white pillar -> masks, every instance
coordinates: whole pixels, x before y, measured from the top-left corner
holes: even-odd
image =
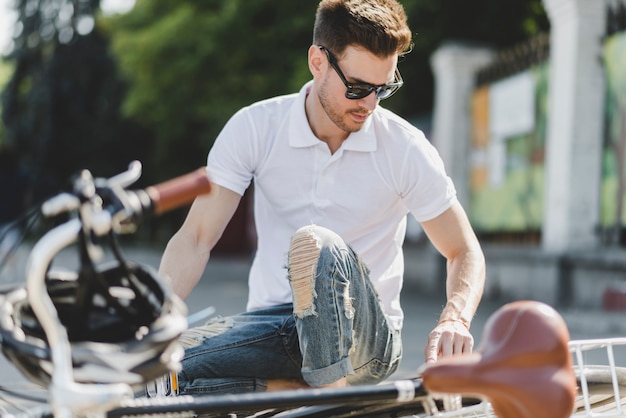
[[[470,195],[469,182],[470,162],[469,158],[471,139],[471,96],[474,90],[477,70],[492,62],[495,55],[493,50],[454,43],[448,43],[437,49],[431,57],[431,65],[434,74],[435,88],[432,141],[442,157],[448,173],[454,182],[457,190],[458,199],[463,206],[468,207]]]
[[[548,119],[545,168],[545,185],[542,246],[545,250],[558,253],[571,249],[594,248],[600,243],[596,231],[599,221],[599,216],[604,100],[604,76],[601,62],[602,40],[605,28],[605,2],[600,0],[542,0],[551,22],[550,71],[548,106]]]

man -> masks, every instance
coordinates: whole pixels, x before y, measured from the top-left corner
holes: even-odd
[[[447,259],[447,302],[424,350],[427,363],[441,356],[471,352],[474,340],[468,329],[483,292],[484,256],[437,153],[419,130],[378,104],[399,89],[403,82],[397,67],[398,58],[411,48],[411,34],[403,7],[394,0],[322,0],[317,9],[313,43],[308,52],[308,62],[313,78],[299,93],[258,102],[237,112],[224,127],[209,154],[207,169],[214,186],[212,194],[196,199],[182,227],[169,242],[162,259],[160,272],[171,279],[176,293],[185,299],[200,278],[211,253],[252,179],[255,183],[255,215],[258,239],[257,251],[250,271],[247,313],[219,319],[189,331],[181,339],[187,349],[179,379],[183,393],[211,393],[335,386],[382,381],[395,371],[401,356],[400,332],[404,318],[399,301],[403,271],[402,247],[408,212],[420,222],[433,244]]]

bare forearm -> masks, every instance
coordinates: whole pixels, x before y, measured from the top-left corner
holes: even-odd
[[[169,279],[174,291],[180,298],[185,299],[191,292],[200,279],[204,271],[210,255],[210,249],[200,245],[180,231],[169,240],[169,242],[162,257],[159,270],[160,274]]]
[[[183,225],[174,235],[168,243],[162,258],[159,271],[162,275],[170,279],[175,293],[183,299],[187,297],[203,275],[211,251],[218,241],[236,209],[241,199],[240,195],[230,190],[214,184],[211,193],[197,198],[192,205]]]
[[[425,353],[426,362],[434,362],[441,356],[471,352],[475,341],[469,330],[470,325],[483,293],[485,277],[485,262],[483,253],[464,211],[458,202],[448,210],[436,218],[423,224],[425,231],[440,252],[447,260],[447,269],[446,288],[447,302],[440,316],[439,322],[429,335]]]
[[[483,293],[485,277],[485,263],[483,254],[479,247],[474,249],[470,249],[449,260],[447,264],[447,277],[446,286],[447,302],[440,317],[440,322],[451,321],[459,321],[465,324],[468,328],[480,302]]]

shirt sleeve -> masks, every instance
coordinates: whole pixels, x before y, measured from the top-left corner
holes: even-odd
[[[400,180],[401,196],[408,209],[418,222],[423,222],[433,219],[451,207],[453,203],[457,200],[455,187],[451,179],[447,174],[442,160],[436,149],[432,145],[422,134],[409,143],[407,151],[404,155]]]
[[[255,159],[256,143],[255,139],[256,135],[253,123],[248,114],[247,108],[243,108],[231,117],[218,136],[208,155],[207,162],[207,172],[212,182],[242,195],[249,186],[253,177],[255,169]]]

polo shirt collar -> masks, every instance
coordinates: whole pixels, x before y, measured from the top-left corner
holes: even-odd
[[[296,148],[312,147],[320,144],[321,141],[315,136],[311,129],[306,116],[305,107],[305,101],[307,93],[314,81],[310,81],[303,86],[294,102],[290,117],[289,126],[289,145]],[[375,116],[375,111],[365,122],[362,128],[357,132],[351,133],[341,146],[345,150],[368,152],[376,151],[377,146],[375,132],[372,121]]]

